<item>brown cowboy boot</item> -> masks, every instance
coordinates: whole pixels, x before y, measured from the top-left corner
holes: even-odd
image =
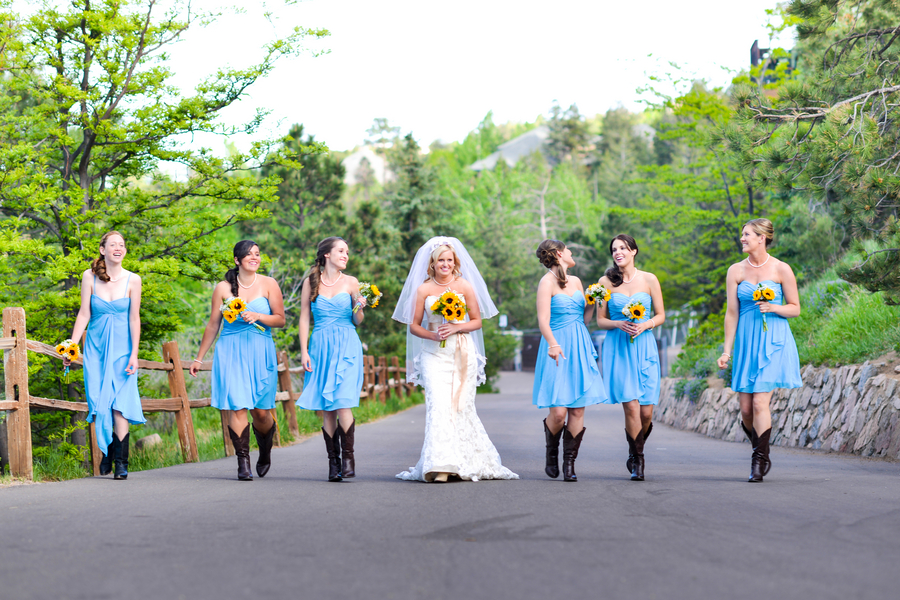
[[[242,481],[252,481],[252,474],[249,455],[249,435],[250,425],[248,424],[239,436],[229,427],[229,434],[233,444],[238,463],[238,479]]]
[[[340,443],[337,429],[333,436],[329,436],[323,426],[322,430],[329,461],[329,470],[328,481],[333,482],[340,482],[342,479],[340,453]]]
[[[257,475],[261,478],[267,474],[271,464],[271,452],[274,440],[274,436],[277,430],[277,423],[273,419],[273,423],[268,432],[262,434],[253,424],[253,431],[259,447],[259,454],[256,466]]]
[[[346,432],[342,428],[339,423],[336,432],[340,437],[342,468],[342,478],[351,478],[355,477],[355,462],[354,453],[355,431],[355,419]]]
[[[546,424],[546,419],[543,420],[546,446],[546,460],[545,473],[552,478],[558,478],[560,473],[559,466],[559,445],[565,425],[556,434],[552,434]]]
[[[581,432],[576,436],[572,436],[567,427],[563,428],[563,473],[564,481],[569,482],[577,482],[577,476],[574,470],[574,465],[586,428],[582,428]]]

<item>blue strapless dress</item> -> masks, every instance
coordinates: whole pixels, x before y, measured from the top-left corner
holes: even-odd
[[[763,318],[752,297],[757,285],[743,281],[738,286],[737,293],[740,306],[740,311],[733,351],[732,386],[733,391],[749,393],[769,392],[777,388],[802,388],[798,351],[787,318],[771,313],[766,313],[767,332],[763,328]],[[762,281],[769,284],[776,293],[772,304],[783,304],[783,292],[780,284],[770,281]]]
[[[268,410],[275,407],[275,396],[277,389],[277,361],[276,350],[270,328],[261,323],[263,332],[239,317],[231,324],[223,319],[223,327],[215,347],[212,374],[212,406],[221,410],[262,409]],[[259,297],[248,303],[247,311],[270,315],[271,311],[267,298]]]
[[[660,370],[658,349],[655,337],[650,331],[646,331],[637,336],[632,343],[629,335],[619,329],[613,329],[608,331],[603,344],[602,355],[603,379],[607,386],[607,393],[613,403],[625,403],[637,399],[641,405],[658,405],[660,391]],[[622,312],[623,308],[633,300],[640,300],[646,308],[645,317],[635,322],[644,322],[650,318],[652,303],[651,296],[645,292],[640,292],[630,296],[614,291],[607,305],[610,320],[618,321],[629,320]]]
[[[145,423],[138,387],[138,374],[129,375],[125,373],[132,350],[132,341],[130,327],[131,298],[126,296],[109,302],[92,293],[90,301],[91,317],[87,328],[83,354],[83,372],[89,412],[86,421],[95,423],[97,444],[104,456],[112,440],[113,430],[113,410],[118,411],[132,424]],[[126,294],[129,285],[126,280]]]
[[[309,343],[309,353],[313,371],[305,372],[303,390],[296,404],[303,409],[333,411],[338,409],[359,407],[360,392],[364,381],[363,349],[352,318],[352,298],[348,292],[341,292],[330,299],[319,295],[311,305],[314,327]]]
[[[557,407],[576,408],[608,402],[601,375],[597,365],[597,355],[584,322],[585,298],[578,292],[574,297],[564,293],[558,293],[551,298],[550,328],[566,359],[559,358],[559,365],[548,356],[548,343],[542,337],[538,351],[533,392],[533,404],[539,408]]]

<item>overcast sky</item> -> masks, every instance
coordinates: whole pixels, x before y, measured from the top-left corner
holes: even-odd
[[[244,100],[224,113],[228,120],[244,120],[259,106],[273,110],[262,134],[284,134],[291,123],[300,123],[334,150],[345,150],[362,143],[374,117],[385,117],[426,146],[437,139],[447,142],[461,140],[492,110],[495,122],[528,121],[547,112],[555,99],[564,107],[576,102],[582,114],[593,115],[619,105],[639,109],[637,88],[646,83],[646,74],[664,73],[670,60],[722,86],[731,78],[725,69],[739,70],[749,65],[749,49],[755,38],[768,45],[765,9],[776,7],[774,0],[705,0],[624,2],[607,0],[538,2],[494,0],[439,2],[420,0],[307,0],[289,8],[270,0],[280,19],[274,28],[252,9],[242,16],[227,16],[205,29],[194,29],[170,52],[178,84],[188,88],[219,66],[243,67],[259,55],[259,46],[289,25],[327,28],[332,35],[309,46],[331,52],[318,58],[306,55],[282,61],[271,76],[253,86]],[[203,140],[203,144],[222,149],[221,140]],[[262,0],[248,0],[246,6],[262,6]],[[195,4],[209,4],[212,0],[194,0]],[[234,139],[243,148],[249,140]],[[780,44],[790,47],[790,37]]]

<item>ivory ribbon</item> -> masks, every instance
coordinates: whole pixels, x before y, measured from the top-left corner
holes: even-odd
[[[452,388],[451,403],[451,418],[455,423],[455,416],[461,410],[460,405],[460,400],[467,376],[468,362],[468,345],[467,341],[468,337],[468,333],[458,333],[454,355],[454,368],[455,374]],[[437,331],[438,325],[432,324],[428,328],[433,331]]]

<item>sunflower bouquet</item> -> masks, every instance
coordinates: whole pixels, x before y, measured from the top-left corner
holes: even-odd
[[[762,301],[769,302],[775,300],[775,291],[771,288],[762,283],[759,283],[753,293],[753,300],[756,302]],[[767,322],[765,313],[762,313],[763,327],[764,331],[768,331]]]
[[[367,282],[359,282],[359,294],[365,298],[369,307],[373,308],[377,307],[380,299],[383,295],[375,284],[371,284]],[[354,314],[359,310],[360,305],[356,304],[352,311]]]
[[[230,323],[234,323],[238,316],[247,309],[247,302],[239,297],[228,297],[220,307],[220,310],[224,319]],[[256,323],[251,324],[256,327],[260,332],[265,332],[265,328]]]
[[[647,311],[646,307],[639,301],[633,300],[622,309],[622,314],[633,323],[644,317]],[[635,336],[629,339],[630,343],[634,343]]]
[[[611,292],[606,287],[599,283],[594,283],[587,288],[585,295],[586,302],[590,305],[592,305],[596,302],[608,301],[611,296]]]
[[[80,350],[78,344],[71,339],[67,339],[56,345],[55,350],[59,355],[72,361],[78,360],[80,356]],[[64,366],[64,380],[67,385],[69,382],[70,366]]]
[[[467,312],[467,308],[466,304],[458,294],[448,289],[438,299],[431,307],[432,313],[442,316],[447,322],[460,322],[465,319]],[[446,340],[440,341],[440,348],[446,347]]]

